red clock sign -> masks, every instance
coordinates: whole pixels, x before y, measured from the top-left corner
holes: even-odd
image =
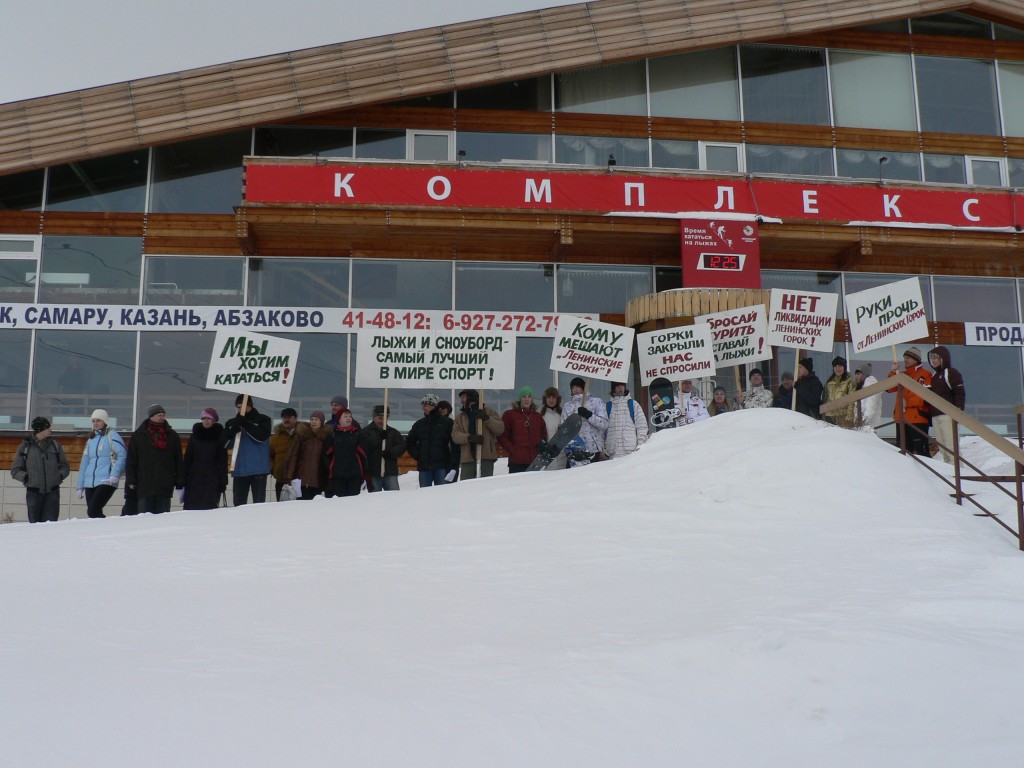
[[[705,219],[683,219],[681,223],[683,283],[684,288],[733,288],[756,289],[761,287],[758,226],[756,221]]]

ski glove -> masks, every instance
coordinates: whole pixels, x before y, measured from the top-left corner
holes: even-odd
[[[84,489],[78,489],[77,492],[77,498],[79,499],[83,499],[85,495]]]
[[[468,436],[468,441],[470,444],[479,445],[483,444],[483,436],[481,435],[474,434]]]
[[[577,412],[582,418],[587,419],[591,418],[593,415],[592,411],[583,406],[579,407]]]

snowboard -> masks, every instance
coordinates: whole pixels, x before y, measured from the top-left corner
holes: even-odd
[[[579,432],[584,420],[579,414],[573,413],[561,424],[553,436],[549,439],[545,449],[538,454],[528,467],[526,471],[539,471],[545,469]]]
[[[657,431],[668,428],[674,428],[677,420],[681,414],[676,401],[672,383],[666,378],[660,377],[651,381],[648,390],[651,408],[650,425]]]

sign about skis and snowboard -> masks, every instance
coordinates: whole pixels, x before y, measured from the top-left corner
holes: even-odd
[[[782,289],[771,289],[770,312],[768,327],[768,343],[773,346],[781,346],[830,353],[833,349],[836,313],[839,295]]]
[[[857,353],[925,338],[930,334],[918,278],[914,277],[845,296],[845,303],[852,342]]]
[[[682,326],[639,334],[637,338],[638,354],[642,385],[647,386],[655,378],[665,378],[672,381],[710,376],[715,373],[715,359],[711,326],[704,322],[688,326]]]
[[[772,350],[768,340],[766,312],[765,305],[756,305],[699,316],[694,319],[697,324],[705,323],[711,327],[715,360],[717,366],[731,366],[772,359]]]
[[[440,389],[445,388],[512,389],[515,385],[516,339],[514,333],[397,330],[386,331],[362,330],[357,333],[355,385],[359,387]]]
[[[635,331],[630,328],[564,315],[559,317],[549,368],[553,370],[576,374],[582,377],[613,381],[626,381],[629,373]]]
[[[252,396],[285,403],[289,401],[300,346],[300,342],[252,332],[221,330],[216,333],[206,385],[208,389],[248,394]]]

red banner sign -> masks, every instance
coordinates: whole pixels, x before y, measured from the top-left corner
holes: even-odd
[[[935,226],[1014,230],[1024,214],[1020,200],[1009,191],[937,190],[873,184],[821,183],[735,179],[703,179],[620,173],[585,173],[555,169],[505,170],[336,164],[322,165],[273,165],[249,164],[246,171],[246,203],[296,203],[317,204],[548,210],[625,215],[675,216],[698,214],[711,218],[725,214],[750,218],[834,221],[883,226]]]
[[[682,284],[684,288],[732,288],[757,289],[761,287],[760,274],[759,241],[756,221],[746,221],[711,219],[683,219],[681,223],[682,251]]]

